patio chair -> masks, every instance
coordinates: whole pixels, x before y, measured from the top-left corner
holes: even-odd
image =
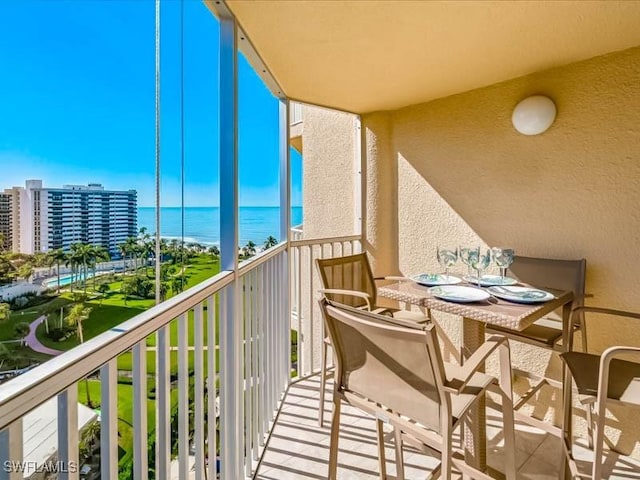
[[[564,352],[561,357],[568,367],[577,388],[579,402],[593,415],[589,415],[588,431],[589,447],[594,449],[594,460],[592,466],[592,479],[602,479],[602,474],[604,443],[604,431],[606,419],[606,404],[615,404],[630,407],[640,407],[640,363],[616,358],[634,352],[640,359],[640,346],[614,346],[605,350],[600,356],[586,352]],[[609,322],[613,319],[640,319],[640,314],[636,313],[605,308],[580,306],[574,309],[573,315],[582,317],[583,322],[585,314],[595,313],[607,316],[605,321]],[[564,447],[564,459],[568,461],[573,477],[579,477],[578,467],[572,455],[572,447],[573,439],[568,436],[568,425],[564,425],[563,433]],[[567,387],[563,404],[565,422],[572,422],[572,413],[571,389]]]
[[[403,441],[423,449],[433,449],[441,453],[440,476],[450,480],[453,465],[466,476],[481,479],[492,478],[467,464],[461,451],[453,447],[452,436],[474,403],[492,386],[501,397],[503,403],[506,479],[515,479],[515,443],[512,402],[510,358],[508,340],[502,336],[492,336],[461,366],[444,363],[434,325],[410,322],[333,303],[324,298],[320,303],[335,354],[336,362],[333,397],[334,411],[331,426],[330,454],[328,478],[336,480],[341,405],[343,401],[375,417],[379,455],[380,478],[386,478],[386,468],[383,433],[383,422],[394,428],[396,456],[397,479],[404,479]],[[501,374],[499,382],[495,377],[480,372],[487,357],[495,351],[499,353]]]
[[[369,311],[419,323],[429,321],[428,315],[416,312],[380,307],[376,306],[377,296],[376,280],[412,281],[408,278],[395,276],[379,277],[374,277],[366,252],[351,255],[326,259],[315,259],[323,287],[320,291],[330,300],[357,308],[365,309]],[[327,363],[328,348],[330,344],[324,333],[323,349],[321,361],[321,374],[319,420],[319,426],[323,427],[324,411],[324,398],[326,386],[326,379],[328,374]]]
[[[516,256],[510,269],[512,274],[521,282],[538,287],[566,291],[572,291],[574,295],[573,306],[582,306],[585,298],[585,286],[586,260],[562,260]],[[586,351],[587,343],[583,317],[580,313],[572,317],[571,332],[568,345],[562,345],[560,341],[563,333],[562,326],[562,321],[549,318],[540,319],[526,329],[519,331],[488,324],[485,332],[492,334],[501,334],[512,340],[559,352],[571,351],[575,332],[581,331],[582,343],[583,350]],[[560,431],[554,426],[518,412],[545,384],[561,389],[562,383],[553,379],[542,377],[521,369],[513,368],[515,374],[531,379],[535,382],[532,386],[515,404],[516,416],[520,420],[557,435]]]

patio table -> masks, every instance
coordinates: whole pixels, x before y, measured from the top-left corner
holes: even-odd
[[[485,325],[491,324],[516,330],[522,330],[552,311],[562,307],[563,335],[563,345],[567,345],[569,330],[569,321],[573,297],[573,293],[569,291],[561,292],[547,289],[557,297],[545,303],[519,304],[510,302],[492,297],[485,302],[457,303],[441,300],[429,294],[429,287],[406,281],[379,287],[378,296],[427,308],[433,310],[461,316],[463,320],[462,337],[462,360],[470,357],[481,345],[485,340]],[[486,422],[485,399],[481,398],[471,410],[464,424],[464,448],[466,461],[476,468],[486,471]]]

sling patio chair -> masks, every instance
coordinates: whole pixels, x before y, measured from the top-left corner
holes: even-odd
[[[585,352],[567,352],[560,355],[566,364],[576,385],[580,403],[592,414],[587,416],[588,424],[588,446],[594,450],[591,479],[600,480],[603,476],[604,432],[606,420],[606,405],[611,404],[640,408],[640,362],[640,346],[613,346],[607,349],[600,355]],[[575,477],[584,477],[573,457],[573,442],[570,425],[572,418],[572,388],[565,388],[563,405],[564,411],[563,441],[564,452],[563,461],[568,461],[571,473]],[[573,310],[573,316],[580,316],[585,322],[585,314],[597,314],[603,316],[597,319],[613,326],[619,320],[640,320],[640,313],[636,313],[605,308],[580,306]],[[636,354],[632,358],[619,359],[630,354]]]
[[[492,336],[461,366],[444,363],[434,325],[417,323],[377,314],[332,302],[324,298],[320,304],[336,357],[328,479],[336,480],[341,407],[343,401],[376,418],[380,479],[386,478],[383,424],[387,423],[393,428],[395,441],[397,478],[404,479],[403,442],[419,448],[436,450],[441,456],[441,463],[436,471],[443,479],[450,480],[453,466],[466,476],[487,480],[491,477],[467,464],[462,453],[453,444],[453,431],[460,427],[466,414],[491,386],[501,397],[503,405],[506,479],[515,479],[515,446],[509,345],[505,336]],[[481,372],[487,357],[497,350],[500,358],[500,379]]]
[[[317,259],[316,263],[322,284],[321,292],[330,300],[343,304],[377,313],[391,316],[418,323],[423,323],[429,321],[429,316],[418,312],[381,307],[377,307],[377,295],[376,280],[402,281],[413,281],[405,277],[394,276],[380,277],[374,277],[366,252],[351,255],[326,259]],[[327,366],[327,359],[329,343],[327,337],[323,335],[323,349],[321,363],[321,379],[320,392],[319,425],[323,427],[324,419],[324,400],[326,385],[326,380],[329,373]]]
[[[586,259],[564,260],[516,256],[510,270],[518,281],[540,288],[545,288],[562,291],[572,291],[574,296],[572,307],[584,305],[585,289]],[[571,351],[575,332],[581,331],[583,349],[586,349],[587,342],[583,318],[580,313],[572,317],[568,346],[560,343],[563,333],[562,321],[547,317],[543,318],[521,331],[487,324],[486,333],[504,335],[511,340],[558,352]],[[517,368],[513,368],[514,373],[534,381],[530,389],[519,399],[515,405],[516,416],[519,420],[559,436],[559,429],[551,424],[518,412],[543,386],[547,384],[555,388],[562,389],[562,383],[556,380],[540,376],[528,371]]]

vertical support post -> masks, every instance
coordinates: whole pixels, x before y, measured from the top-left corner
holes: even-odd
[[[290,105],[288,99],[281,99],[279,105],[279,159],[280,171],[279,175],[280,183],[280,239],[288,243],[290,239],[291,228],[290,215],[291,211],[290,196],[290,170],[289,141],[290,143],[289,132],[290,125],[289,118],[289,111]]]
[[[207,298],[207,418],[208,472],[207,478],[215,479],[217,475],[216,458],[217,460],[217,422],[216,407],[217,387],[216,383],[217,379],[216,358],[217,347],[216,342],[216,324],[215,305],[214,296]]]
[[[259,425],[260,419],[259,386],[262,380],[258,368],[258,351],[259,353],[258,345],[260,338],[257,327],[258,323],[258,315],[257,310],[258,298],[261,294],[258,283],[258,269],[253,269],[250,273],[251,277],[252,293],[250,298],[251,306],[251,318],[250,316],[252,338],[251,345],[251,354],[252,364],[251,368],[253,379],[251,391],[252,405],[253,412],[251,429],[253,433],[253,438],[252,459],[257,462],[259,458],[258,446],[262,440],[260,433]]]
[[[188,478],[189,470],[189,395],[189,384],[188,357],[189,353],[188,348],[188,312],[181,315],[178,319],[178,422],[178,474],[179,478]]]
[[[58,458],[61,468],[58,478],[61,480],[77,480],[79,477],[79,457],[78,446],[79,442],[78,433],[78,403],[77,398],[78,384],[74,384],[58,395]]]
[[[148,460],[147,443],[148,439],[147,418],[147,369],[146,346],[146,340],[142,340],[133,347],[133,394],[134,392],[133,407],[134,443],[134,463],[133,474],[134,480],[143,480],[148,478]]]
[[[281,216],[280,221],[281,239],[287,241],[287,249],[283,255],[286,268],[281,268],[278,274],[278,284],[281,290],[281,295],[278,300],[282,317],[278,320],[287,323],[283,333],[287,338],[285,347],[281,353],[287,355],[286,364],[290,365],[291,323],[293,306],[291,296],[290,272],[292,268],[290,251],[291,231],[291,203],[290,186],[291,182],[290,175],[290,103],[288,99],[282,99],[280,103],[280,126],[279,130],[280,140],[280,196]],[[280,383],[277,388],[284,388]]]
[[[199,303],[194,310],[194,384],[194,416],[195,470],[195,480],[204,480],[205,476],[204,467],[205,463],[204,452],[205,454],[204,429],[205,420],[204,409],[204,365],[203,356],[204,344],[203,313],[203,304]]]
[[[252,364],[251,355],[253,339],[251,327],[251,317],[250,300],[253,295],[253,291],[249,273],[243,276],[241,280],[243,287],[242,307],[244,326],[244,398],[245,420],[244,443],[244,453],[245,475],[248,479],[252,477],[252,463],[251,448],[253,443],[252,420],[252,405],[251,400],[253,380],[251,369]]]
[[[156,0],[155,7],[155,205],[156,209],[155,216],[156,229],[155,236],[155,251],[154,255],[155,283],[155,302],[160,304],[161,274],[160,262],[161,258],[161,234],[160,223],[161,219],[160,210],[160,196],[161,182],[160,178],[161,170],[160,154],[161,138],[160,123],[161,111],[160,107],[161,103],[160,90],[161,74],[160,63],[161,59],[160,50],[160,18],[160,0]]]
[[[220,15],[220,52],[219,56],[220,128],[220,209],[221,231],[221,270],[234,272],[235,280],[221,293],[221,305],[224,312],[220,322],[221,404],[221,479],[239,479],[243,474],[243,450],[244,414],[243,389],[242,326],[239,314],[239,305],[240,293],[237,275],[238,267],[237,251],[238,247],[238,197],[237,112],[237,22],[230,12],[226,11]]]
[[[22,419],[19,419],[0,432],[0,460],[8,462],[8,468],[0,468],[0,480],[23,480],[23,473],[18,466],[21,466],[23,461],[23,430]]]
[[[156,363],[156,480],[170,480],[171,444],[171,409],[170,386],[170,333],[169,326],[164,326],[157,332]]]
[[[101,404],[100,454],[101,470],[101,477],[105,480],[117,480],[118,476],[118,433],[117,388],[117,359],[113,359],[101,367],[100,371],[101,385]]]

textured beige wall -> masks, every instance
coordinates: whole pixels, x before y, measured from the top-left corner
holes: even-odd
[[[303,165],[303,239],[316,239],[353,235],[356,231],[357,222],[354,214],[356,202],[359,192],[355,187],[360,180],[355,166],[359,159],[356,155],[357,119],[355,115],[322,108],[303,105],[303,126],[301,130]],[[302,342],[306,343],[301,350],[301,365],[305,373],[309,373],[311,366],[319,369],[322,349],[322,319],[318,305],[320,282],[313,260],[318,257],[352,253],[351,244],[341,246],[336,242],[332,247],[324,245],[322,253],[317,245],[311,249],[303,247],[295,261],[300,270],[301,281],[300,290],[302,294],[300,300]]]
[[[518,254],[556,258],[587,258],[587,291],[595,295],[588,303],[640,311],[640,135],[640,48],[635,48],[392,112],[367,115],[362,118],[368,171],[367,180],[367,238],[380,265],[409,274],[437,269],[435,250],[438,244],[479,244],[514,247]],[[542,135],[530,137],[516,133],[510,121],[514,105],[531,94],[546,94],[555,101],[558,112],[554,125]],[[616,409],[609,433],[621,450],[640,457],[640,419]],[[612,330],[607,324],[589,324],[589,345],[598,350],[611,343],[640,343],[640,325],[627,324]],[[533,348],[515,348],[514,361],[534,371],[557,374],[559,361]],[[535,413],[550,418],[558,396],[548,390],[541,395]],[[459,340],[458,321],[442,319],[454,339]]]
[[[316,238],[353,235],[355,226],[354,218],[355,152],[355,115],[348,114],[316,107],[304,106],[304,129],[302,134],[303,154],[303,206],[304,238]]]

